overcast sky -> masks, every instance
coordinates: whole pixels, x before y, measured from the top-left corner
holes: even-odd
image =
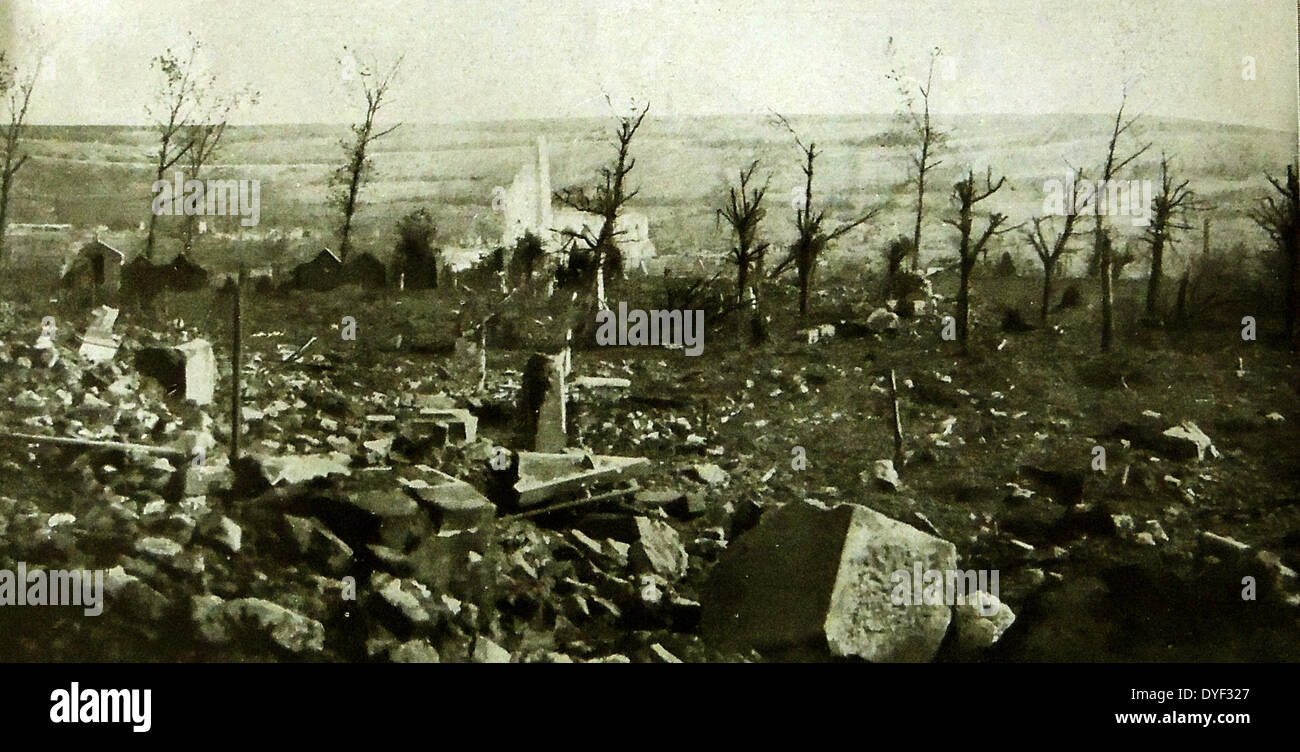
[[[0,45],[25,54],[20,30],[37,27],[47,50],[47,75],[33,100],[33,123],[141,123],[154,82],[149,60],[193,31],[206,47],[202,63],[228,85],[250,84],[261,92],[261,103],[238,118],[243,123],[348,122],[356,115],[337,62],[345,44],[381,62],[406,54],[387,117],[411,122],[609,115],[603,95],[649,99],[656,114],[889,112],[899,105],[895,89],[888,81],[887,39],[895,38],[898,62],[911,73],[923,73],[928,48],[938,45],[948,60],[936,72],[936,106],[942,112],[1112,112],[1127,82],[1133,112],[1297,130],[1297,4],[1286,0],[573,0],[0,0]],[[1254,81],[1242,78],[1247,56],[1254,59]]]

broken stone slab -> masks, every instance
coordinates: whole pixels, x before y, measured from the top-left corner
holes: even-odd
[[[1211,440],[1194,422],[1187,420],[1166,430],[1161,434],[1169,439],[1166,443],[1168,453],[1179,459],[1194,459],[1200,461],[1204,459],[1207,452],[1214,458],[1218,458],[1220,454],[1213,444]]]
[[[709,576],[701,596],[703,637],[718,649],[788,654],[811,650],[814,655],[853,656],[872,661],[928,661],[936,655],[953,615],[949,605],[922,603],[922,593],[896,604],[898,588],[913,585],[913,569],[944,572],[957,570],[955,545],[862,506],[847,504],[829,507],[809,502],[795,502],[764,515],[760,524],[727,547]],[[898,581],[900,571],[907,579]]]
[[[351,459],[346,455],[334,453],[329,455],[319,454],[297,455],[275,455],[253,454],[247,455],[240,460],[245,466],[254,468],[264,482],[272,487],[284,485],[295,485],[334,475],[350,476],[351,472],[348,466]]]
[[[518,452],[518,481],[512,486],[520,507],[533,506],[560,496],[598,485],[612,484],[624,479],[638,476],[652,466],[649,458],[577,453]]]
[[[389,660],[394,663],[440,663],[440,656],[438,651],[425,640],[416,640],[412,639],[391,649],[389,653]]]
[[[731,474],[714,463],[699,463],[687,467],[685,471],[688,477],[711,486],[724,486],[730,483]]]
[[[253,627],[269,636],[275,644],[292,653],[321,652],[324,648],[324,627],[320,622],[297,613],[270,601],[258,598],[241,598],[225,602],[223,610],[235,623]]]
[[[624,397],[630,392],[631,381],[627,378],[583,376],[571,380],[569,395],[574,402],[579,402],[595,400],[615,401]]]
[[[340,574],[350,569],[354,560],[354,549],[314,518],[301,517],[285,514],[284,519],[289,537],[293,540],[299,553],[320,563],[329,574]]]
[[[79,349],[79,356],[82,360],[96,364],[112,360],[118,350],[119,342],[112,330],[119,313],[118,309],[107,306],[100,306],[91,313],[91,322],[81,339],[82,343]]]
[[[677,519],[686,520],[697,518],[707,512],[707,501],[706,492],[702,489],[690,492],[674,490],[644,490],[637,493],[633,500],[640,506],[663,509],[667,514]]]
[[[630,561],[640,571],[657,573],[671,582],[678,580],[686,576],[688,565],[688,555],[676,531],[667,523],[645,517],[635,517],[637,537],[630,550]]]
[[[496,513],[496,506],[470,484],[433,468],[424,468],[424,474],[415,481],[401,480],[408,492],[429,508],[438,530],[461,530],[472,529],[493,519]]]

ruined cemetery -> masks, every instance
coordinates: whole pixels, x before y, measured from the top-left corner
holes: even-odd
[[[956,41],[945,50],[906,24],[870,33],[869,102],[807,112],[791,78],[759,102],[689,110],[704,79],[656,73],[645,87],[531,95],[545,108],[485,110],[464,103],[504,96],[395,31],[369,48],[300,40],[316,80],[229,62],[228,38],[194,17],[179,37],[142,32],[140,60],[118,60],[121,88],[98,92],[74,54],[82,22],[48,17],[41,48],[0,35],[0,87],[8,113],[0,138],[0,662],[1039,662],[1292,661],[1300,659],[1300,383],[1296,371],[1300,225],[1294,90],[1247,78],[1239,54],[1216,75],[1229,82],[1222,121],[1171,97],[1172,78],[1104,76],[1079,104],[1029,111],[1018,98],[980,99],[992,65]],[[431,114],[427,78],[464,107]]]

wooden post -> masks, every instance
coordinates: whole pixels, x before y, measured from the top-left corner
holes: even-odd
[[[896,378],[894,369],[890,369],[890,394],[892,405],[893,431],[894,437],[894,458],[895,462],[900,463],[903,458],[904,451],[904,447],[900,413],[897,392]]]
[[[231,380],[232,387],[231,406],[231,432],[230,461],[233,466],[240,456],[240,440],[242,417],[241,406],[242,376],[241,372],[242,326],[241,316],[242,312],[242,290],[246,273],[246,265],[241,263],[235,290],[232,321]]]

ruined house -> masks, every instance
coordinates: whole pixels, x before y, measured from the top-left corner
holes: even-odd
[[[341,259],[329,248],[324,248],[316,256],[294,268],[291,275],[291,287],[304,290],[325,291],[331,290],[339,286],[343,280],[343,268]]]
[[[116,297],[121,286],[122,274],[125,257],[123,252],[103,242],[96,236],[94,240],[80,248],[65,264],[60,276],[65,287],[89,291],[98,299],[110,300]]]

